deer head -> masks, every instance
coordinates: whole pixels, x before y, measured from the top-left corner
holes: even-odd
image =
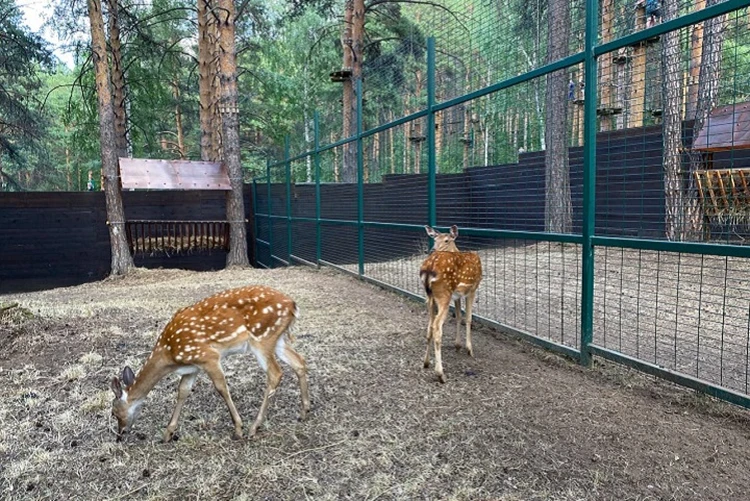
[[[434,244],[433,251],[438,251],[457,252],[460,250],[455,246],[455,241],[458,236],[458,229],[456,225],[452,225],[449,233],[440,233],[429,226],[425,226],[426,233],[434,240]]]
[[[121,441],[124,435],[132,426],[138,416],[140,405],[140,400],[137,406],[128,401],[128,391],[135,382],[135,377],[134,373],[130,367],[125,367],[122,372],[121,379],[114,377],[111,382],[111,388],[115,395],[112,405],[112,416],[116,418],[118,425],[117,440]]]

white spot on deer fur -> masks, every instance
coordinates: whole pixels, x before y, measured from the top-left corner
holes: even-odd
[[[176,361],[180,361],[182,360],[182,356],[181,355],[177,355],[176,357],[175,355],[175,359]]]
[[[268,306],[263,308],[262,313],[266,314],[271,312],[272,311],[272,307]]]
[[[260,329],[262,325],[259,321],[258,323],[255,324],[255,329]]]
[[[243,305],[244,304],[244,300],[243,299],[239,299],[238,302],[239,305]]]
[[[277,309],[280,309],[284,306],[280,303],[277,303],[276,305]]]

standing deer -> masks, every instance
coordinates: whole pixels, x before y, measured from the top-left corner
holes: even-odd
[[[441,355],[442,327],[449,311],[451,299],[454,299],[457,324],[455,346],[457,350],[461,349],[460,337],[461,329],[461,298],[466,297],[466,347],[470,356],[474,357],[471,341],[472,308],[475,298],[476,292],[482,278],[482,265],[478,254],[474,252],[460,252],[455,243],[458,233],[458,227],[453,224],[449,234],[440,233],[425,225],[426,232],[434,241],[434,250],[421,266],[420,277],[428,299],[429,320],[427,334],[427,347],[424,360],[424,367],[428,369],[430,362],[430,340],[434,341],[435,361],[435,369],[441,383],[445,383]],[[437,314],[434,313],[437,305]]]
[[[165,442],[170,441],[176,431],[181,410],[192,388],[198,374],[202,370],[208,375],[229,409],[234,425],[233,438],[242,439],[242,421],[232,400],[221,364],[222,359],[232,354],[243,353],[250,349],[267,375],[267,385],[257,417],[249,433],[253,437],[265,418],[269,405],[283,374],[276,357],[292,367],[298,378],[302,402],[299,420],[304,420],[310,407],[308,384],[305,361],[287,342],[294,342],[289,330],[298,315],[298,308],[292,299],[278,291],[262,286],[249,286],[221,292],[177,312],[163,330],[146,362],[137,377],[128,366],[122,371],[121,380],[114,377],[110,385],[115,395],[111,412],[118,422],[118,442],[132,426],[147,395],[161,379],[172,373],[180,374],[177,401],[163,438]]]

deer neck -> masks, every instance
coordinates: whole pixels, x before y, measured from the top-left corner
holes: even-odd
[[[455,246],[455,242],[451,242],[446,246],[445,251],[448,252],[460,252],[456,245]]]
[[[136,376],[135,381],[128,390],[127,400],[132,405],[139,405],[162,378],[171,371],[167,369],[163,363],[157,359],[157,357],[151,356],[146,362],[142,368]]]

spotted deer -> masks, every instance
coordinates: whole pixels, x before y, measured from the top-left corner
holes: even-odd
[[[265,418],[269,405],[283,374],[276,357],[291,366],[297,376],[301,395],[300,420],[304,420],[310,407],[308,384],[305,360],[288,343],[294,342],[289,329],[299,314],[295,301],[280,292],[264,286],[249,286],[225,291],[204,299],[177,312],[163,330],[142,369],[136,376],[130,367],[125,367],[120,378],[112,378],[111,387],[115,395],[111,411],[118,423],[118,442],[132,426],[147,395],[161,379],[173,372],[181,376],[176,403],[163,438],[165,442],[171,441],[176,430],[181,410],[201,369],[206,373],[228,407],[234,426],[233,438],[242,439],[242,421],[232,400],[222,368],[222,361],[226,356],[252,351],[267,376],[267,384],[262,402],[249,436],[254,436]]]
[[[427,334],[427,345],[423,366],[428,369],[430,362],[430,341],[433,341],[435,354],[435,370],[441,383],[446,381],[443,370],[441,353],[442,335],[442,328],[449,311],[451,299],[454,300],[457,324],[455,346],[457,350],[461,349],[460,335],[461,331],[461,298],[466,297],[466,347],[470,356],[474,356],[471,340],[472,309],[477,289],[482,278],[482,265],[478,254],[474,252],[461,252],[454,243],[458,235],[458,228],[454,224],[448,234],[440,233],[428,226],[425,227],[427,233],[434,241],[434,249],[421,266],[420,277],[428,299],[429,320]],[[437,314],[434,312],[437,305]]]

